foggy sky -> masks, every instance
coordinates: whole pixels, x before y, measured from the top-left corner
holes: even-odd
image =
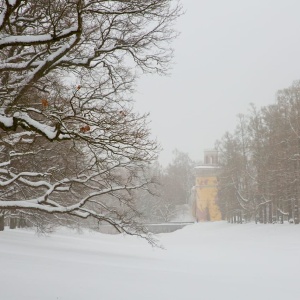
[[[216,140],[221,138],[226,131],[233,131],[237,123],[237,113],[247,113],[250,102],[259,107],[273,103],[277,90],[290,86],[294,80],[300,79],[300,0],[201,0],[181,0],[186,12],[177,22],[177,28],[182,34],[173,44],[175,50],[174,65],[170,77],[163,77],[152,75],[141,78],[138,82],[137,93],[135,94],[136,106],[139,111],[150,112],[151,128],[154,135],[164,149],[160,157],[160,162],[165,165],[171,161],[172,150],[176,148],[189,154],[192,159],[201,161],[204,149],[213,147]]]

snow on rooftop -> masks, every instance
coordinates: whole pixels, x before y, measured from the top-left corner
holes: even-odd
[[[213,165],[198,165],[200,166],[196,166],[195,169],[219,169],[220,167],[221,166]]]

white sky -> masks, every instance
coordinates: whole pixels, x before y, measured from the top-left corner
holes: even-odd
[[[216,140],[221,138],[226,131],[233,131],[237,123],[236,115],[240,113],[246,113],[251,102],[260,107],[274,102],[276,90],[289,87],[294,80],[300,79],[300,0],[181,0],[186,14],[177,21],[177,28],[182,34],[173,44],[175,51],[174,66],[170,77],[162,77],[153,75],[144,77],[139,80],[135,98],[138,111],[150,112],[152,132],[164,149],[160,157],[161,163],[166,164],[171,160],[172,150],[176,148],[187,153],[195,160],[201,160],[205,149],[213,147]]]

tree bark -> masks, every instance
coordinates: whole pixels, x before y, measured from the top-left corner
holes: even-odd
[[[299,224],[299,200],[297,199],[295,200],[294,209],[294,220],[295,224]]]
[[[17,219],[15,218],[10,218],[9,221],[9,228],[11,229],[15,229],[17,226]]]
[[[4,216],[0,216],[0,231],[4,231]]]

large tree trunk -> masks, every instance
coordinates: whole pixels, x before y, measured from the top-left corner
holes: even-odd
[[[3,231],[4,229],[4,216],[0,215],[0,231]]]
[[[14,218],[11,217],[9,221],[9,228],[11,229],[15,229],[17,226],[17,220],[18,219]]]

